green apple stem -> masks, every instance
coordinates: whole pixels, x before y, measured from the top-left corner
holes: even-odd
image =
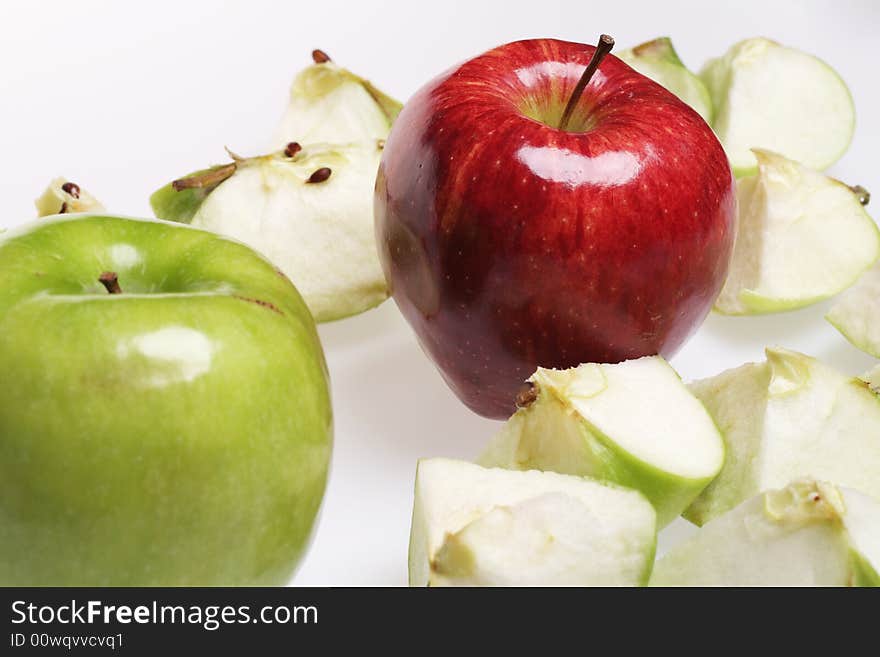
[[[571,95],[563,112],[559,125],[559,130],[565,130],[572,114],[583,92],[598,68],[604,58],[612,49],[615,42],[613,38],[606,34],[602,34],[599,39],[597,46],[592,57]]]
[[[109,272],[104,272],[99,276],[98,280],[105,288],[109,294],[121,294],[122,290],[118,281],[117,273],[108,271]]]
[[[215,167],[206,171],[173,181],[172,186],[175,191],[179,191],[194,188],[198,189],[215,187],[233,175],[237,168],[237,163],[233,162],[226,165]]]

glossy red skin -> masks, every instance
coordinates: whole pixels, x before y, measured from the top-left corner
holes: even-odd
[[[706,123],[687,104],[611,55],[606,57],[579,102],[578,119],[592,122],[587,132],[564,132],[527,117],[519,110],[525,99],[567,99],[595,48],[556,40],[529,40],[498,47],[447,72],[421,88],[403,108],[386,143],[376,185],[375,212],[380,258],[397,304],[452,389],[473,411],[490,418],[505,418],[515,410],[515,395],[537,366],[564,368],[587,362],[613,362],[658,353],[669,358],[704,320],[725,279],[735,232],[735,182],[723,149]]]

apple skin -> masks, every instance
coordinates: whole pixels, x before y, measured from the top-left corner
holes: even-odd
[[[1,585],[62,586],[270,585],[287,583],[305,550],[324,490],[332,442],[332,421],[325,363],[313,320],[293,285],[268,262],[245,246],[213,234],[171,223],[101,216],[67,215],[35,223],[0,237],[0,495],[0,581]],[[109,295],[96,279],[105,270],[117,271],[122,293]]]
[[[725,279],[734,239],[736,205],[734,179],[722,147],[702,117],[671,93],[611,55],[604,60],[583,95],[566,132],[539,121],[556,122],[595,47],[544,38],[516,42],[495,49],[455,67],[422,87],[405,105],[387,140],[376,183],[375,216],[380,258],[395,301],[451,388],[471,410],[490,418],[507,418],[515,409],[515,394],[537,367],[566,368],[585,362],[616,362],[658,353],[669,358],[705,318]]]

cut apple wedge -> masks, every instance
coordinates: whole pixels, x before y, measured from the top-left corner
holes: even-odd
[[[589,479],[535,471],[522,472],[482,467],[467,462],[435,458],[420,460],[417,471],[409,559],[410,586],[609,586],[644,585],[651,571],[656,543],[655,512],[640,493]]]
[[[863,274],[853,287],[845,292],[825,317],[836,328],[856,347],[875,357],[880,358],[880,262]]]
[[[880,586],[880,503],[861,492],[810,479],[801,479],[783,488],[759,494],[705,525],[697,534],[657,561],[651,580],[652,586]]]
[[[280,152],[252,158],[233,157],[233,162],[197,172],[163,187],[149,199],[157,217],[209,230],[240,240],[264,254],[294,282],[318,322],[329,321],[360,313],[381,303],[388,294],[376,247],[373,224],[373,190],[381,152],[392,123],[402,105],[355,74],[334,64],[323,52],[313,52],[314,63],[294,78],[289,103],[275,138]]]
[[[806,306],[831,296],[850,286],[880,255],[880,232],[852,189],[840,182],[774,153],[755,149],[759,165],[757,174],[738,181],[739,226],[727,280],[715,304],[715,310],[725,314],[755,314],[784,311]]]
[[[386,138],[393,122],[402,107],[400,103],[378,89],[368,81],[326,59],[322,52],[316,59],[321,60],[301,71],[292,83],[288,105],[276,133],[275,144],[280,150],[288,143],[294,141],[304,144],[311,143],[342,143],[377,140]]]
[[[706,409],[689,391],[672,368],[659,355],[613,364],[587,364],[568,370],[539,369],[531,378],[533,402],[515,412],[478,461],[483,466],[524,470],[535,469],[603,479],[641,491],[657,510],[659,526],[663,526],[679,515],[721,469],[724,458],[723,439]]]
[[[712,103],[708,90],[702,80],[683,64],[668,37],[660,37],[624,51],[618,52],[617,56],[640,73],[650,78],[673,93],[699,113],[705,121],[712,122]]]
[[[852,138],[855,122],[853,102],[847,86],[833,69],[816,57],[763,38],[754,38],[737,43],[722,57],[708,61],[699,75],[709,90],[714,110],[713,127],[724,146],[736,176],[753,174],[758,163],[751,150],[756,147],[772,150],[820,171],[834,163],[846,150]]]
[[[844,375],[803,354],[781,349],[767,349],[767,362],[747,364],[714,377],[692,383],[691,390],[706,406],[721,430],[726,444],[726,460],[721,472],[685,512],[684,516],[699,526],[728,511],[762,491],[780,487],[799,477],[810,476],[850,486],[880,500],[880,399],[863,380]]]
[[[317,321],[328,321],[362,312],[382,302],[387,296],[386,282],[378,259],[373,229],[372,192],[382,146],[375,141],[341,145],[326,144],[302,147],[290,156],[282,152],[266,156],[244,159],[197,173],[163,187],[150,198],[156,217],[184,223],[242,241],[266,256],[293,281]]]
[[[90,212],[102,212],[106,209],[98,200],[78,185],[61,176],[52,180],[41,196],[35,200],[38,218],[60,214],[66,214]]]

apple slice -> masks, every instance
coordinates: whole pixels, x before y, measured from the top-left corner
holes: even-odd
[[[582,586],[643,585],[651,572],[656,542],[655,512],[640,493],[586,478],[534,471],[522,472],[482,467],[463,461],[435,458],[421,460],[418,464],[409,554],[409,580],[411,586],[492,586],[563,585]]]
[[[810,479],[801,479],[781,489],[759,494],[710,522],[691,538],[658,561],[651,579],[652,586],[880,586],[880,503],[858,491]]]
[[[668,37],[661,37],[620,52],[616,55],[637,71],[657,82],[673,93],[699,113],[708,122],[712,121],[712,102],[708,90],[702,80],[683,64]]]
[[[826,319],[836,328],[856,347],[875,357],[880,358],[880,262],[871,269],[864,273],[852,288],[846,291],[826,315]]]
[[[317,321],[328,321],[362,312],[382,302],[387,296],[387,288],[376,250],[373,226],[372,193],[382,145],[373,141],[339,145],[321,144],[248,159],[236,158],[234,162],[200,172],[174,182],[157,191],[150,200],[157,217],[189,224],[240,240],[265,255],[293,281]]]
[[[775,312],[799,308],[829,297],[850,286],[880,255],[880,232],[852,189],[840,182],[769,151],[754,149],[759,164],[757,174],[738,181],[739,226],[728,277],[715,305],[717,311],[726,314],[753,314]]]
[[[41,196],[35,200],[38,217],[43,217],[60,214],[66,214],[90,212],[102,212],[106,209],[98,200],[78,185],[61,176],[52,180],[47,188]]]
[[[749,364],[691,384],[691,390],[705,404],[720,428],[725,439],[727,459],[719,475],[700,495],[683,515],[700,526],[762,491],[783,486],[796,478],[808,475],[855,488],[880,499],[880,400],[861,379],[846,376],[803,354],[781,349],[767,349],[765,362]]]
[[[731,47],[724,56],[707,62],[700,74],[709,91],[714,109],[713,127],[724,146],[736,176],[752,174],[758,163],[751,150],[755,148],[769,149],[818,170],[825,169],[839,159],[848,147],[854,131],[855,115],[853,103],[847,86],[834,70],[818,58],[764,38],[755,38],[742,41]]]
[[[687,389],[673,369],[659,355],[613,364],[587,364],[568,370],[539,369],[529,380],[533,385],[528,405],[517,410],[478,461],[481,465],[523,470],[536,469],[604,479],[641,491],[655,506],[661,528],[679,515],[720,470],[724,459],[723,441],[712,419],[703,406]]]
[[[292,83],[289,102],[276,133],[275,144],[280,149],[293,140],[300,143],[342,143],[385,139],[402,105],[375,87],[370,82],[335,64],[322,51],[316,51],[312,54],[316,62],[299,73]]]

